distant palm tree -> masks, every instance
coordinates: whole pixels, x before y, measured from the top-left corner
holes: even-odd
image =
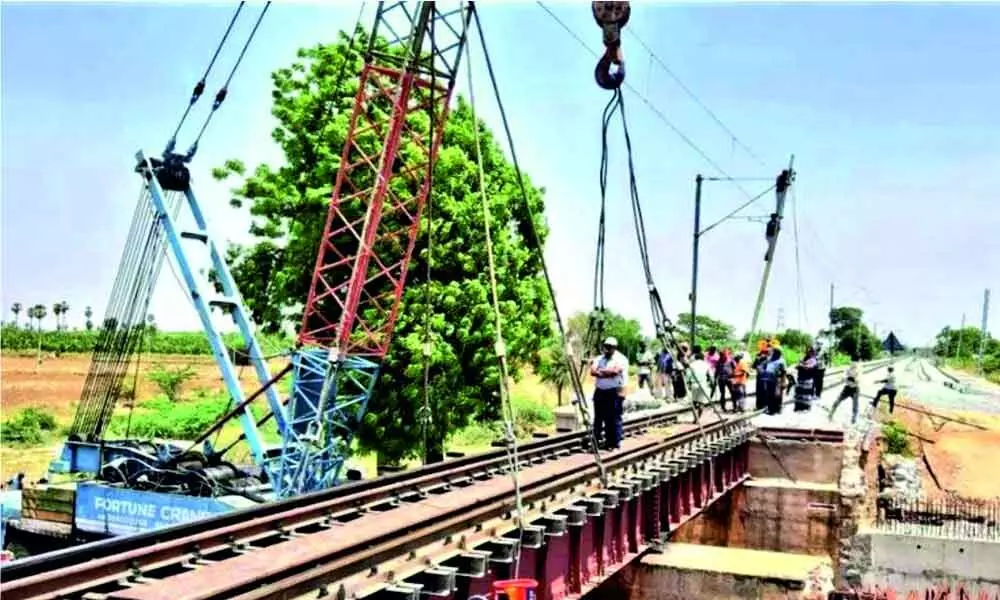
[[[33,315],[37,322],[37,327],[40,332],[42,329],[42,323],[43,319],[47,316],[48,312],[46,307],[42,304],[37,304],[33,307],[34,315]]]
[[[60,326],[61,304],[57,302],[52,305],[52,312],[55,318],[56,324],[56,328],[57,332],[61,328]]]
[[[59,303],[60,309],[60,313],[62,317],[62,327],[64,330],[69,328],[66,319],[71,306],[64,300]]]
[[[18,302],[14,302],[11,307],[11,310],[14,315],[15,320],[14,323],[15,327],[19,326],[19,315],[23,308],[22,303]]]
[[[32,311],[34,313],[34,317],[38,322],[38,341],[35,372],[37,373],[41,363],[41,353],[43,333],[41,324],[47,313],[46,307],[42,304],[37,304],[29,310],[29,315]]]
[[[84,311],[84,315],[86,319],[85,327],[89,331],[93,329],[93,324],[92,320],[93,312],[92,307],[86,306]]]

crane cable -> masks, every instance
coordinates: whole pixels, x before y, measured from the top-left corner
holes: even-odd
[[[496,76],[486,43],[484,33],[478,11],[473,3],[469,8],[475,20],[478,36],[500,116],[517,181],[518,190],[525,213],[529,237],[528,242],[536,252],[547,290],[552,301],[554,315],[561,342],[566,349],[565,358],[565,365],[569,372],[575,397],[574,404],[585,428],[589,433],[590,446],[602,485],[607,485],[608,481],[607,474],[594,435],[590,414],[584,403],[584,394],[580,376],[573,362],[572,348],[568,343],[568,336],[559,310],[554,287],[545,258],[541,240],[535,220],[535,215],[529,200],[523,173],[519,165],[510,125],[499,91]]]
[[[432,411],[430,405],[430,374],[432,358],[431,325],[432,284],[431,280],[433,248],[433,174],[434,166],[433,155],[437,122],[435,110],[436,70],[432,70],[429,92],[428,113],[429,119],[427,185],[426,214],[427,250],[424,296],[423,331],[422,351],[423,361],[423,389],[419,420],[421,425],[422,445],[422,463],[426,465],[428,461],[428,435],[432,422]],[[435,19],[430,20],[430,39],[434,40],[434,27]]]
[[[710,401],[710,396],[706,391],[707,382],[703,382],[692,372],[687,358],[680,351],[680,344],[674,334],[675,326],[667,315],[653,278],[648,248],[648,242],[637,184],[631,139],[625,109],[623,95],[620,89],[615,89],[612,100],[616,102],[621,119],[626,146],[631,204],[634,225],[645,282],[647,287],[651,313],[656,334],[664,348],[673,350],[686,379],[696,387],[702,397]],[[702,408],[696,394],[691,394],[691,408],[699,432],[704,436],[704,431],[700,418]],[[711,401],[707,402],[721,421],[725,419]],[[607,141],[605,137],[603,151],[607,153]]]
[[[524,528],[524,511],[520,480],[520,465],[517,440],[514,428],[516,416],[511,400],[509,385],[509,372],[502,329],[502,315],[500,305],[491,230],[491,217],[486,190],[485,175],[478,121],[476,110],[471,62],[471,51],[467,42],[465,49],[469,100],[473,126],[478,175],[479,192],[484,222],[485,245],[487,253],[489,281],[495,327],[495,351],[500,369],[500,396],[504,425],[505,446],[515,499],[515,518],[519,533],[518,541],[519,547]],[[518,578],[520,552],[515,552],[513,578]],[[463,30],[467,27],[463,18]]]
[[[227,40],[232,30],[241,11],[246,3],[245,1],[241,1],[235,11],[206,68],[205,72],[193,88],[188,104],[177,125],[168,143],[167,152],[171,152],[176,144],[176,139],[191,110],[200,98],[205,89],[207,80],[219,55]]]
[[[599,180],[601,193],[595,261],[593,288],[593,309],[588,318],[588,326],[583,340],[581,349],[584,353],[596,350],[600,345],[607,316],[605,304],[605,260],[606,218],[606,199],[608,168],[608,154],[602,152]],[[602,140],[606,140],[608,130],[612,118],[617,108],[617,104],[612,100],[606,105],[602,118]],[[579,376],[583,377],[588,360],[587,354],[583,354],[580,358],[579,365]]]
[[[242,48],[225,82],[215,96],[211,109],[194,141],[186,154],[186,158],[190,160],[196,152],[200,141],[212,119],[226,98],[228,93],[228,89],[237,70],[244,58],[248,49],[252,42],[264,17],[269,9],[271,2],[266,2],[255,23]]]

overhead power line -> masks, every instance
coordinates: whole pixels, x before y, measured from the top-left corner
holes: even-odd
[[[760,165],[766,168],[767,164],[722,121],[715,112],[710,109],[676,74],[652,49],[634,30],[628,29],[628,33],[637,40],[650,56],[651,60],[660,66],[674,81],[698,106],[704,110],[721,129],[727,133],[733,142],[741,148]]]

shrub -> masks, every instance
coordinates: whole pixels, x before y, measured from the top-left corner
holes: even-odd
[[[156,354],[207,355],[212,353],[205,334],[199,331],[189,332],[166,332],[150,329],[145,333],[141,351]],[[102,332],[99,328],[93,330],[71,330],[45,331],[41,341],[42,352],[71,353],[92,353]],[[39,342],[37,331],[15,326],[11,324],[4,324],[0,333],[0,348],[6,351],[36,351]],[[276,348],[289,348],[292,344],[291,340],[282,336],[257,336],[265,350]],[[244,345],[240,336],[234,333],[229,333],[222,336],[227,347],[242,350]]]
[[[217,396],[189,402],[175,403],[163,398],[159,398],[144,402],[133,412],[129,421],[129,414],[114,415],[108,431],[115,437],[132,437],[148,439],[158,438],[165,439],[190,440],[207,429],[230,408],[227,397]]]
[[[886,452],[889,454],[896,454],[905,456],[909,456],[913,453],[910,448],[910,442],[907,430],[902,424],[894,420],[883,425],[882,432],[886,446]]]
[[[189,365],[167,369],[160,365],[156,365],[154,368],[147,376],[150,380],[157,385],[162,393],[170,400],[176,402],[180,397],[181,386],[196,375],[196,371]]]
[[[38,408],[30,407],[18,412],[11,418],[4,421],[2,425],[2,439],[5,444],[28,445],[34,445],[41,444],[50,433],[56,431],[57,425],[54,416]]]

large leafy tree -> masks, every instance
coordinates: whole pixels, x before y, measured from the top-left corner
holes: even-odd
[[[881,349],[880,341],[863,322],[863,312],[860,308],[852,307],[834,307],[830,313],[830,320],[832,327],[832,332],[837,342],[836,346],[839,351],[851,356],[853,360],[872,360]]]
[[[483,215],[480,201],[473,126],[480,129],[507,357],[514,369],[534,359],[551,332],[551,306],[541,275],[540,248],[547,231],[541,219],[544,192],[528,184],[529,213],[521,199],[515,172],[486,126],[473,122],[471,106],[459,98],[446,126],[431,196],[433,219],[423,218],[422,231],[432,236],[431,276],[427,281],[428,237],[422,235],[414,254],[392,348],[360,432],[362,447],[378,451],[380,462],[390,464],[419,453],[423,445],[422,408],[426,396],[430,409],[427,453],[431,460],[442,457],[446,436],[481,412],[494,412],[500,376],[494,349],[494,313],[490,300]],[[276,331],[301,319],[349,120],[362,61],[358,50],[368,45],[363,32],[359,32],[352,50],[343,32],[338,43],[301,49],[294,64],[273,73],[273,114],[279,122],[272,135],[284,152],[285,165],[260,165],[249,174],[241,162],[233,159],[215,172],[216,178],[242,177],[230,203],[249,206],[256,243],[229,251],[234,276],[255,319],[265,331]],[[425,322],[430,332],[431,357],[424,359]],[[529,215],[533,215],[540,240],[531,237]],[[424,364],[430,363],[429,387],[424,386]]]
[[[705,349],[711,346],[722,347],[730,345],[734,342],[734,327],[724,322],[705,315],[700,314],[695,316],[695,331],[696,343]],[[691,313],[680,313],[677,320],[678,336],[685,341],[689,341],[691,325]]]
[[[606,309],[602,318],[603,322],[601,333],[603,337],[615,337],[618,343],[618,350],[632,361],[636,359],[640,347],[644,340],[638,320],[627,318],[613,311]],[[571,316],[567,325],[569,337],[573,346],[573,352],[576,357],[586,357],[598,351],[598,347],[590,348],[584,348],[592,313],[578,312]],[[599,346],[602,340],[592,340]],[[594,317],[599,318],[595,310]]]

